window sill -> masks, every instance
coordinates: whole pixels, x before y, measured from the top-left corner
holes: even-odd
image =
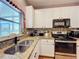
[[[0,41],[3,41],[11,39],[15,37],[19,37],[24,35],[22,34],[11,34],[11,35],[3,37],[0,37]]]

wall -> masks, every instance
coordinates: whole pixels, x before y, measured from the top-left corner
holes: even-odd
[[[12,2],[16,5],[25,13],[25,8],[26,4],[24,0],[12,0]]]
[[[40,9],[36,9],[35,12],[35,27],[41,27],[41,26],[43,27],[47,27],[51,28],[52,26],[52,20],[57,18],[61,18],[59,17],[64,18],[70,18],[71,20],[71,26],[73,27],[78,26],[79,28],[78,24],[79,25],[78,21],[79,22],[78,14],[79,16],[79,6],[69,6],[67,7],[58,7],[54,8]]]

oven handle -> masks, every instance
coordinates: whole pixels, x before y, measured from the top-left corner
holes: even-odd
[[[55,40],[55,42],[67,43],[76,43],[76,41],[65,41],[59,40]]]

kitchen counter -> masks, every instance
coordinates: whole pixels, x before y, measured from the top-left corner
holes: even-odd
[[[30,56],[34,49],[36,45],[40,39],[45,39],[50,40],[54,38],[52,37],[42,37],[38,36],[34,37],[29,37],[29,36],[24,38],[17,43],[19,43],[26,40],[34,40],[34,41],[30,47],[23,53],[19,53],[19,52],[12,56],[13,55],[8,55],[3,53],[3,51],[4,51],[12,46],[14,46],[14,44],[9,46],[6,48],[0,50],[0,59],[4,59],[9,57],[14,57],[16,59],[16,58],[19,59],[29,59]],[[78,47],[79,45],[79,38],[74,38],[73,36],[73,38],[78,40],[73,43],[77,43]],[[12,59],[14,58],[10,58]]]
[[[34,41],[30,47],[23,53],[21,53],[17,52],[14,56],[15,57],[18,59],[29,59],[30,56],[37,43],[39,40],[40,39],[52,39],[52,37],[43,37],[38,36],[34,37],[26,37],[18,42],[19,43],[26,40],[34,40]],[[6,48],[0,50],[1,54],[0,52],[0,58],[1,59],[1,58],[4,59],[8,56],[12,56],[13,55],[8,55],[3,53],[4,51],[12,46],[15,46],[13,45],[15,44],[11,45]]]
[[[4,59],[8,57],[14,57],[11,59],[15,58],[16,59],[28,59],[32,52],[35,46],[38,41],[38,38],[34,37],[27,37],[29,38],[25,38],[18,42],[19,43],[26,40],[34,40],[34,41],[30,47],[23,53],[21,53],[17,52],[16,54],[12,55],[5,54],[1,53],[0,54],[1,55],[0,58],[1,59],[1,58]],[[2,52],[11,47],[11,46],[15,46],[13,45],[9,46],[8,47],[1,50],[1,52]]]
[[[41,37],[37,36],[39,37],[28,37],[27,40],[34,40],[34,42],[25,53],[22,54],[22,55],[18,53],[19,56],[22,56],[21,59],[29,59],[30,56],[33,51],[33,50],[35,47],[37,43],[40,39],[52,39],[52,37]],[[27,38],[23,39],[26,40],[26,39]]]
[[[39,39],[35,37],[31,38],[30,36],[30,38],[26,38],[19,42],[21,42],[25,40],[34,40],[34,41],[30,47],[23,53],[16,53],[17,57],[18,57],[21,59],[29,59],[30,56],[33,50],[37,43]],[[21,57],[19,57],[19,56],[20,56]]]
[[[34,42],[31,46],[25,53],[21,54],[17,53],[18,56],[22,56],[21,59],[29,59],[30,56],[37,43],[40,39],[52,39],[52,37],[41,37],[37,36],[39,37],[28,37],[28,39],[30,39],[34,40]],[[76,41],[72,43],[77,43],[78,46],[79,44],[79,38],[76,38],[72,37],[78,41]],[[25,40],[25,39],[24,38],[24,40]]]

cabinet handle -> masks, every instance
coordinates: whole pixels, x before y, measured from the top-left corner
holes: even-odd
[[[37,54],[37,51],[34,56],[35,58]]]

